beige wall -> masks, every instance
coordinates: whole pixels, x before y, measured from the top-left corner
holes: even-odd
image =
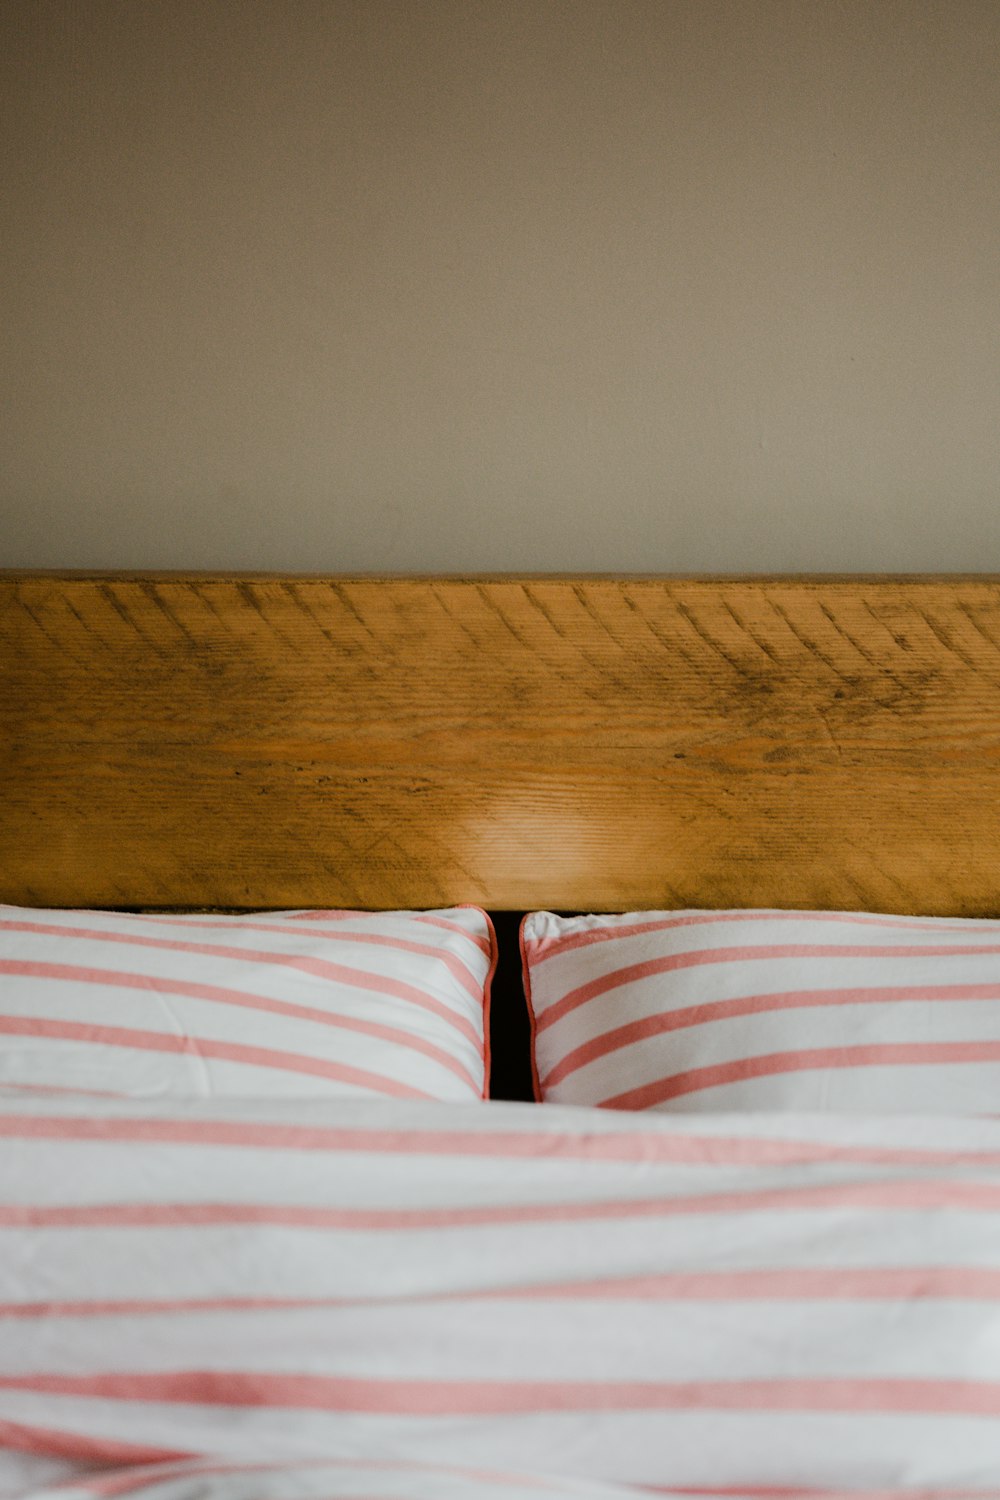
[[[117,0],[5,0],[0,9],[3,177],[0,480],[0,563],[37,566],[175,566],[341,570],[562,570],[1000,569],[1000,4],[995,0]]]

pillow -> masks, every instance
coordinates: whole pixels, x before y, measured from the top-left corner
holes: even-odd
[[[629,1110],[763,1110],[990,1113],[1000,1110],[1000,922],[860,914],[765,910],[687,911],[560,917],[542,911],[527,915],[520,930],[525,982],[532,1019],[533,1064],[537,1099]]]
[[[489,988],[495,962],[495,940],[489,916],[474,906],[424,912],[297,911],[240,915],[139,915],[110,912],[43,910],[0,906],[0,1089],[81,1091],[118,1096],[392,1096],[456,1100],[485,1097]]]

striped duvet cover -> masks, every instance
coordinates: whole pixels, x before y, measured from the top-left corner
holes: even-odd
[[[33,1491],[33,1500],[192,1500],[637,1500],[649,1490],[542,1474],[530,1474],[387,1458],[368,1460],[355,1458],[330,1458],[299,1463],[190,1461],[104,1471]],[[671,1500],[705,1500],[705,1492],[671,1492]],[[725,1500],[742,1499],[729,1490]],[[742,1500],[759,1500],[757,1491]]]
[[[494,1500],[545,1495],[610,1500],[628,1494],[768,1496],[1000,1496],[1000,1122],[987,1119],[797,1115],[633,1116],[552,1106],[379,1101],[159,1102],[0,1095],[0,1494],[134,1495],[156,1500],[247,1500],[272,1496]]]
[[[672,1500],[750,1500],[766,1500],[771,1491],[666,1491],[563,1477],[389,1459],[361,1460],[348,1458],[319,1460],[297,1464],[267,1463],[226,1464],[212,1461],[191,1461],[106,1471],[34,1492],[33,1500],[174,1500],[641,1500],[654,1494]],[[778,1500],[902,1500],[898,1491],[823,1491],[781,1490]],[[948,1491],[948,1500],[982,1500],[973,1493]],[[919,1491],[924,1500],[935,1500],[927,1490]]]

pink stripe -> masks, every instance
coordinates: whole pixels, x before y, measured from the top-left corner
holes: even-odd
[[[665,1273],[529,1286],[514,1286],[482,1294],[491,1299],[539,1298],[658,1301],[803,1300],[951,1300],[1000,1301],[1000,1271],[974,1267],[832,1268],[792,1268],[773,1270]],[[475,1292],[465,1292],[464,1297],[477,1297]]]
[[[52,1084],[30,1083],[7,1078],[0,1076],[0,1093],[12,1091],[18,1092],[39,1093],[45,1095],[81,1095],[87,1097],[110,1099],[120,1098],[121,1094],[110,1090],[98,1090]]]
[[[543,1030],[574,1009],[601,994],[636,981],[683,969],[734,962],[745,963],[765,960],[835,958],[895,959],[905,957],[954,957],[1000,954],[1000,946],[939,945],[922,947],[789,944],[754,947],[728,947],[671,954],[633,964],[602,974],[570,991],[536,1018],[536,1030]]]
[[[526,1486],[565,1495],[565,1481],[558,1476],[465,1469],[413,1460],[392,1461],[385,1459],[305,1459],[298,1458],[256,1463],[212,1463],[199,1460],[127,1468],[122,1471],[80,1475],[62,1483],[47,1487],[45,1493],[90,1494],[111,1498],[157,1486],[172,1479],[195,1478],[237,1474],[296,1473],[303,1469],[336,1469],[417,1472],[467,1478],[481,1483]],[[696,1496],[703,1500],[997,1500],[995,1492],[928,1489],[831,1490],[800,1486],[790,1487],[728,1486],[707,1488],[684,1485],[683,1496]],[[661,1495],[667,1500],[680,1493],[675,1486],[643,1485],[634,1495]],[[363,1496],[353,1491],[350,1500],[381,1500],[381,1493],[366,1488]]]
[[[896,917],[889,915],[837,912],[792,911],[785,909],[738,909],[673,915],[650,921],[583,929],[557,936],[525,939],[534,965],[570,951],[604,942],[625,939],[632,936],[696,926],[743,922],[757,923],[778,921],[856,925],[882,929],[969,933],[973,931],[992,933],[1000,931],[1000,923],[979,919],[949,922],[945,919]]]
[[[125,1474],[84,1475],[56,1488],[77,1489],[104,1496],[117,1496],[174,1478],[217,1476],[236,1474],[296,1473],[302,1470],[359,1470],[376,1472],[441,1474],[493,1483],[531,1484],[543,1488],[561,1488],[558,1478],[544,1479],[494,1470],[486,1471],[465,1466],[460,1467],[413,1459],[368,1458],[364,1456],[304,1458],[297,1456],[293,1458],[228,1463],[201,1459],[160,1464],[143,1469],[132,1468]],[[366,1490],[364,1500],[377,1500],[375,1494]],[[872,1500],[864,1495],[854,1495],[850,1500]],[[911,1496],[909,1500],[926,1500],[926,1497]]]
[[[400,1298],[379,1299],[364,1297],[340,1298],[292,1298],[243,1296],[238,1297],[183,1298],[169,1299],[132,1299],[80,1301],[14,1302],[0,1303],[0,1319],[15,1321],[31,1321],[37,1319],[141,1317],[167,1316],[182,1313],[197,1313],[319,1309],[363,1305],[384,1301],[395,1302]]]
[[[43,924],[9,923],[12,928],[123,945],[228,958],[235,961],[278,968],[290,968],[326,980],[404,1000],[441,1017],[477,1046],[481,1046],[481,1039],[471,1022],[419,988],[398,980],[319,958],[210,944],[188,943],[174,940],[87,930],[72,927],[60,928]]]
[[[362,909],[330,909],[313,909],[283,912],[284,916],[297,922],[308,922],[329,919],[338,920],[363,919],[366,915],[370,916],[374,913],[367,913]]]
[[[441,930],[462,935],[475,944],[487,957],[491,957],[493,949],[490,939],[472,933],[459,923],[433,912],[414,912],[413,920]],[[466,905],[464,909],[472,910],[484,915],[478,907]]]
[[[769,1054],[686,1071],[623,1093],[603,1102],[603,1107],[615,1109],[643,1109],[680,1096],[750,1079],[799,1071],[879,1066],[924,1066],[934,1064],[973,1064],[1000,1061],[1000,1042],[976,1042],[972,1043],[907,1043],[804,1050]]]
[[[430,911],[381,912],[380,916],[400,916],[412,921],[422,923],[465,938],[476,947],[489,959],[492,955],[492,944],[489,938],[476,933],[439,912]],[[301,921],[318,921],[330,916],[345,918],[367,915],[356,911],[329,912],[318,910],[298,913],[294,920]],[[464,903],[455,909],[469,910],[488,919],[488,915],[479,907],[471,903]]]
[[[238,1474],[264,1474],[289,1470],[333,1468],[347,1464],[354,1466],[354,1461],[298,1457],[288,1460],[279,1459],[257,1462],[213,1462],[198,1458],[167,1462],[141,1468],[132,1467],[125,1472],[82,1475],[55,1489],[81,1490],[103,1497],[113,1497],[160,1485],[173,1479],[210,1477]]]
[[[551,1412],[673,1410],[857,1412],[981,1416],[995,1420],[1000,1407],[1000,1382],[933,1379],[811,1379],[666,1382],[646,1381],[380,1380],[310,1374],[201,1370],[161,1373],[140,1371],[82,1375],[0,1376],[0,1389],[121,1401],[254,1408],[316,1410],[429,1417]]]
[[[306,1229],[367,1232],[437,1230],[487,1225],[605,1221],[726,1213],[844,1209],[886,1211],[951,1209],[989,1213],[1000,1212],[1000,1185],[944,1179],[905,1179],[868,1181],[619,1200],[566,1203],[460,1205],[423,1209],[325,1207],[277,1204],[219,1203],[108,1203],[73,1205],[0,1205],[0,1229],[43,1228],[165,1227],[172,1228],[266,1224]]]
[[[466,1082],[478,1095],[482,1086],[456,1058],[417,1035],[383,1024],[218,986],[120,971],[89,968],[76,965],[0,959],[0,972],[22,977],[36,978],[175,995],[289,1017],[370,1036],[427,1056]],[[203,1043],[200,1050],[207,1050],[209,1043]]]
[[[128,1048],[201,1058],[214,1058],[300,1074],[327,1078],[395,1097],[428,1099],[432,1096],[395,1080],[339,1063],[320,1060],[276,1050],[117,1027],[109,1027],[28,1017],[0,1016],[0,1034],[42,1037],[53,1040],[72,1040],[97,1045]]]
[[[704,1165],[758,1165],[827,1162],[890,1166],[1000,1166],[1000,1152],[989,1150],[964,1151],[835,1145],[804,1140],[698,1135],[693,1127],[677,1135],[648,1131],[595,1133],[579,1137],[541,1132],[391,1130],[297,1126],[250,1121],[159,1119],[118,1117],[9,1115],[0,1112],[0,1138],[53,1139],[72,1141],[126,1141],[260,1149],[437,1156],[457,1160],[469,1157],[631,1162],[650,1164],[681,1162]]]
[[[474,1001],[481,1002],[482,984],[457,955],[442,947],[384,934],[352,931],[318,930],[318,935],[325,941],[354,943],[407,952],[439,961],[445,965]],[[0,920],[0,929],[59,935],[97,941],[127,942],[138,946],[175,948],[180,951],[199,951],[200,945],[175,943],[149,938],[137,933],[118,933],[49,924]],[[235,926],[241,932],[303,936],[302,928],[289,923],[230,920],[151,918],[169,926],[232,932]],[[233,950],[214,946],[208,951],[231,957]],[[140,914],[128,914],[128,922],[144,920]],[[479,946],[469,937],[471,946]]]
[[[578,1069],[599,1058],[653,1036],[742,1016],[770,1013],[781,1010],[858,1004],[899,1003],[911,1001],[994,1001],[1000,998],[1000,982],[927,986],[921,985],[802,990],[751,995],[658,1012],[615,1028],[593,1038],[567,1053],[540,1083],[543,1089],[551,1088]]]
[[[486,1484],[527,1485],[544,1490],[562,1490],[562,1484],[556,1476],[510,1475],[499,1470],[472,1469],[406,1458],[294,1458],[228,1463],[200,1458],[130,1470],[122,1475],[85,1475],[55,1489],[84,1490],[100,1496],[120,1496],[171,1479],[201,1478],[210,1475],[257,1475],[298,1473],[302,1470],[366,1470],[374,1475],[381,1473],[420,1473],[424,1475],[445,1475],[458,1479],[476,1479]],[[375,1491],[365,1489],[363,1498],[352,1493],[351,1500],[378,1500]],[[867,1496],[852,1496],[849,1500],[872,1500]],[[909,1500],[928,1500],[927,1496],[912,1496]]]
[[[77,1491],[104,1497],[114,1497],[153,1487],[178,1478],[220,1476],[244,1473],[269,1473],[292,1465],[296,1468],[326,1466],[324,1460],[293,1460],[288,1466],[279,1459],[269,1463],[212,1463],[196,1458],[188,1461],[169,1462],[147,1467],[131,1467],[126,1472],[85,1475],[70,1480],[58,1489]]]
[[[162,1462],[189,1459],[196,1456],[184,1450],[160,1448],[150,1445],[126,1443],[120,1440],[97,1438],[66,1430],[21,1423],[0,1418],[0,1446],[18,1452],[55,1459],[94,1463],[123,1464],[154,1464]],[[68,1487],[74,1488],[77,1481],[71,1481]]]

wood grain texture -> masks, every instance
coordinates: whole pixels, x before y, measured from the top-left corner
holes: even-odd
[[[0,897],[28,904],[107,906],[427,906],[470,900],[498,909],[769,905],[1000,915],[1000,579],[382,579],[4,575],[0,579]]]

